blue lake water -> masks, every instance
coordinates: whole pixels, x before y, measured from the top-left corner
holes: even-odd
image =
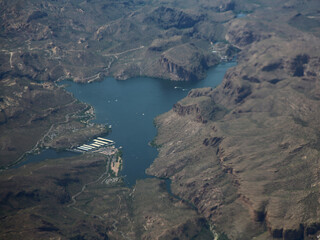
[[[114,140],[117,147],[122,146],[124,164],[122,173],[125,177],[125,181],[131,186],[139,179],[146,178],[145,169],[149,167],[158,154],[157,149],[153,148],[149,144],[157,134],[153,121],[155,117],[170,110],[175,103],[186,96],[189,90],[193,88],[210,87],[215,87],[221,82],[227,69],[237,64],[234,62],[222,63],[210,70],[204,80],[196,82],[173,82],[168,80],[148,78],[135,78],[125,81],[118,81],[113,78],[107,78],[101,82],[96,82],[89,84],[79,84],[69,81],[64,81],[63,84],[66,84],[66,89],[73,94],[76,98],[93,106],[95,110],[96,118],[93,122],[112,125],[112,133],[107,136],[107,138]]]
[[[24,165],[31,163],[35,163],[48,159],[54,159],[67,157],[71,157],[80,154],[78,153],[67,151],[56,151],[52,149],[45,149],[39,154],[31,154],[26,156],[24,160],[15,165],[14,164],[11,168],[13,169],[18,168]]]
[[[235,62],[222,63],[208,71],[207,76],[204,80],[196,82],[175,82],[167,80],[150,78],[135,78],[125,81],[118,81],[113,78],[107,78],[101,82],[96,82],[88,84],[79,84],[69,81],[62,81],[68,91],[72,93],[76,98],[93,106],[95,110],[96,118],[93,122],[104,124],[112,125],[112,132],[106,137],[115,141],[117,147],[122,147],[124,165],[121,173],[125,178],[126,183],[130,186],[134,185],[137,179],[141,179],[146,178],[145,169],[149,167],[158,154],[157,149],[149,145],[157,133],[156,129],[153,123],[155,117],[170,110],[175,103],[185,97],[192,88],[214,87],[221,83],[226,72],[229,68],[236,65],[236,61]],[[42,161],[48,159],[53,159],[73,156],[79,153],[64,151],[57,152],[51,149],[47,149],[36,155],[27,155],[25,160],[11,168],[17,168],[29,163]]]

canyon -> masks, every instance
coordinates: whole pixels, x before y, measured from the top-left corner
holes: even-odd
[[[23,236],[27,239],[41,238],[64,239],[311,239],[316,239],[320,232],[319,206],[320,96],[320,4],[317,0],[255,1],[210,0],[191,1],[101,1],[16,1],[0,1],[1,16],[0,45],[0,155],[2,171],[0,176],[1,192],[1,238],[12,239]],[[101,185],[99,176],[107,176],[105,161],[100,155],[88,154],[62,159],[49,160],[15,169],[8,169],[27,154],[48,147],[62,149],[76,146],[85,140],[108,133],[109,129],[101,124],[91,123],[95,115],[91,106],[78,100],[56,83],[65,78],[81,83],[103,80],[108,75],[120,80],[141,76],[169,79],[173,81],[198,81],[204,78],[208,69],[222,61],[232,59],[236,54],[237,66],[230,68],[220,86],[191,90],[187,97],[177,102],[170,111],[155,118],[158,134],[153,143],[159,150],[159,155],[145,172],[158,178],[139,180],[131,189],[120,181],[107,186]],[[170,179],[172,196],[167,193],[164,179]],[[73,196],[81,192],[75,205],[71,205]],[[245,17],[237,17],[240,12]]]

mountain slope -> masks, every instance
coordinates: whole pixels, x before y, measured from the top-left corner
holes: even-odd
[[[261,239],[277,238],[286,239],[312,239],[320,229],[319,202],[320,112],[320,90],[319,86],[320,52],[320,40],[312,33],[302,32],[288,25],[292,16],[296,16],[293,10],[287,11],[282,6],[277,9],[264,10],[264,18],[257,12],[244,19],[233,21],[228,28],[227,39],[242,50],[238,58],[238,65],[228,71],[221,85],[215,89],[192,90],[186,98],[177,103],[171,111],[157,118],[156,122],[159,132],[155,143],[161,146],[159,156],[147,171],[150,174],[171,179],[173,192],[195,204],[201,213],[213,222],[232,239],[250,239],[254,237]],[[277,18],[276,24],[270,18]],[[310,9],[309,16],[314,11]]]

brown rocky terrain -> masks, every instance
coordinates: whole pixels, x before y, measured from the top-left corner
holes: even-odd
[[[82,156],[74,158],[60,159],[56,159],[36,164],[32,164],[16,169],[7,170],[1,177],[1,239],[18,239],[22,238],[27,239],[68,239],[72,237],[82,236],[94,238],[106,236],[106,230],[101,219],[93,215],[86,214],[79,211],[74,207],[69,205],[72,201],[72,197],[75,193],[79,192],[84,184],[95,181],[105,170],[105,159],[95,156]],[[119,190],[119,194],[122,194],[123,190]]]
[[[102,79],[106,76],[113,76],[119,79],[125,79],[139,75],[167,78],[174,80],[198,80],[204,77],[207,69],[220,61],[220,56],[210,51],[210,41],[222,40],[223,23],[235,17],[234,13],[205,1],[198,7],[205,9],[210,5],[214,5],[213,11],[201,13],[191,5],[188,9],[184,9],[185,2],[181,1],[175,4],[134,1],[42,1],[38,0],[28,1],[0,1],[0,84],[1,124],[0,157],[2,170],[0,178],[1,189],[0,193],[1,219],[0,238],[9,239],[108,239],[166,239],[171,238],[190,239],[208,239],[213,237],[205,219],[182,201],[170,196],[165,189],[164,181],[155,179],[139,181],[133,189],[128,189],[117,179],[110,178],[105,157],[90,154],[67,158],[48,160],[33,164],[24,165],[18,169],[9,167],[22,160],[26,154],[36,152],[45,147],[57,149],[70,148],[99,135],[108,133],[106,127],[88,122],[94,117],[94,111],[90,106],[77,100],[54,83],[66,78],[81,82],[89,82]],[[215,27],[209,29],[207,23]]]
[[[64,89],[58,87],[51,83],[44,83],[32,82],[25,78],[13,78],[7,77],[0,81],[1,90],[0,113],[0,128],[1,132],[0,141],[0,157],[1,161],[0,166],[3,168],[14,163],[22,159],[26,152],[32,151],[36,151],[40,148],[44,147],[67,148],[82,143],[83,141],[96,135],[100,135],[107,132],[106,126],[98,125],[94,125],[88,126],[87,121],[93,117],[91,107],[74,99],[71,94],[67,93]]]
[[[209,219],[231,239],[316,239],[320,231],[319,206],[319,164],[320,148],[319,144],[320,108],[319,70],[320,66],[320,42],[315,27],[302,32],[301,25],[291,25],[296,16],[296,8],[281,4],[276,8],[259,10],[244,19],[231,21],[225,38],[241,49],[238,59],[238,65],[228,71],[221,85],[215,89],[192,90],[187,97],[176,104],[171,111],[159,117],[156,121],[159,132],[156,142],[161,147],[159,156],[147,171],[149,174],[172,179],[172,192],[194,203],[200,213]],[[320,16],[315,10],[316,1],[310,1],[300,14],[306,16]],[[277,17],[277,25],[272,19]]]
[[[55,82],[66,78],[74,81],[89,82],[102,79],[106,76],[113,76],[119,79],[125,79],[135,76],[150,76],[175,80],[198,80],[204,77],[207,69],[220,61],[220,56],[210,51],[210,41],[221,40],[224,28],[222,23],[235,17],[234,13],[222,7],[223,3],[212,3],[205,1],[194,9],[184,7],[185,3],[181,1],[171,4],[131,0],[127,1],[82,1],[74,0],[65,2],[57,1],[44,2],[40,0],[24,1],[0,1],[0,57],[1,111],[0,118],[2,131],[1,140],[1,167],[16,161],[25,153],[40,146],[63,148],[73,146],[86,139],[105,132],[102,126],[95,126],[88,128],[87,124],[78,122],[85,116],[70,117],[72,113],[87,114],[88,106],[78,103],[68,95],[54,86],[42,86],[38,81]],[[204,27],[208,24],[215,25],[209,30]],[[208,6],[212,6],[212,11],[207,11]],[[32,134],[32,140],[27,141]],[[42,106],[36,103],[43,102]],[[203,13],[200,9],[207,10]]]
[[[190,6],[186,8],[185,1],[176,1],[172,3],[148,1],[127,0],[117,1],[83,1],[75,0],[64,2],[53,1],[47,2],[36,0],[25,2],[21,0],[1,1],[0,6],[1,28],[0,33],[1,45],[0,56],[1,60],[0,71],[1,75],[25,76],[34,79],[55,81],[61,78],[71,78],[76,81],[87,82],[103,79],[104,76],[113,76],[119,79],[125,79],[141,75],[179,80],[200,79],[204,77],[206,69],[220,61],[209,56],[209,43],[223,39],[224,28],[223,23],[233,19],[236,15],[231,11],[240,8],[241,4],[235,6],[233,1],[212,2],[207,0],[196,5],[190,0]],[[168,61],[174,68],[167,67],[164,61]],[[163,43],[158,46],[154,46],[155,41]]]
[[[319,0],[280,0],[271,1],[259,0],[208,0],[144,1],[132,0],[110,1],[98,0],[42,1],[2,0],[0,6],[0,164],[3,169],[0,176],[1,239],[213,239],[221,239],[226,236],[230,239],[314,239],[320,234],[319,203],[320,94],[319,90],[320,56],[319,34],[320,30]],[[132,189],[123,186],[120,179],[108,178],[106,158],[100,155],[85,154],[70,158],[48,160],[14,169],[7,169],[29,152],[34,152],[44,147],[59,149],[75,146],[92,137],[107,133],[105,126],[89,123],[94,116],[94,109],[76,99],[54,83],[66,78],[81,82],[100,80],[109,75],[123,80],[137,75],[191,81],[203,78],[208,68],[220,62],[222,57],[231,58],[238,49],[237,66],[229,70],[220,87],[191,90],[187,97],[174,105],[171,111],[157,118],[156,122],[159,132],[156,142],[160,150],[159,156],[147,171],[151,175],[171,179],[173,196],[166,191],[164,181],[157,179],[140,180]],[[237,13],[247,13],[245,18],[237,18]],[[215,232],[223,232],[227,235],[218,236]]]
[[[75,157],[49,160],[23,166],[17,169],[8,170],[0,176],[1,193],[0,197],[1,215],[1,227],[0,238],[5,239],[122,239],[128,238],[133,239],[156,239],[171,239],[175,237],[182,239],[208,239],[212,236],[206,224],[206,220],[184,203],[169,196],[165,188],[164,181],[156,179],[149,179],[137,182],[136,186],[132,189],[125,187],[121,183],[107,184],[105,180],[110,179],[106,167],[106,160],[103,155],[93,154],[84,154]]]
[[[43,82],[54,82],[69,78],[75,81],[89,82],[101,79],[105,76],[113,76],[119,79],[125,79],[135,76],[150,76],[175,80],[198,80],[204,77],[207,69],[219,62],[221,56],[210,51],[210,42],[222,39],[223,23],[234,18],[235,14],[221,3],[211,3],[205,0],[194,9],[184,8],[185,4],[181,1],[174,4],[148,2],[148,4],[136,0],[124,1],[80,1],[76,0],[65,2],[54,1],[46,2],[39,0],[27,1],[0,1],[0,80],[1,90],[0,95],[1,105],[0,112],[1,130],[1,166],[4,167],[18,161],[28,151],[33,151],[41,147],[65,148],[75,146],[84,140],[106,132],[103,126],[88,126],[87,121],[94,112],[90,107],[76,101],[71,96],[52,84]],[[210,24],[216,27],[209,29],[203,27]],[[211,12],[207,11],[211,5]]]

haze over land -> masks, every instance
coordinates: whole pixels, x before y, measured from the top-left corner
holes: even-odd
[[[1,223],[0,238],[11,239],[254,239],[316,239],[320,232],[319,152],[320,148],[320,2],[316,0],[255,0],[144,1],[140,0],[119,1],[97,0],[43,1],[1,0],[0,5],[1,20],[0,38],[0,164],[2,168],[0,184]],[[89,139],[106,134],[108,130],[104,125],[92,124],[94,109],[85,103],[81,103],[56,83],[64,78],[84,83],[103,79],[108,75],[122,80],[137,76],[145,76],[169,79],[175,81],[198,81],[205,77],[207,70],[223,60],[230,60],[236,53],[238,65],[228,71],[222,83],[216,89],[208,88],[191,90],[186,98],[176,103],[171,111],[160,116],[155,121],[159,132],[154,142],[159,147],[159,156],[147,170],[148,174],[159,178],[139,180],[133,188],[126,187],[120,180],[109,184],[101,184],[101,180],[114,179],[110,174],[108,160],[103,155],[88,153],[69,158],[48,160],[15,169],[7,168],[21,160],[27,152],[35,152],[42,148],[65,149],[80,145]],[[170,178],[172,195],[167,192],[163,178]],[[245,13],[245,17],[237,17],[239,13]]]

